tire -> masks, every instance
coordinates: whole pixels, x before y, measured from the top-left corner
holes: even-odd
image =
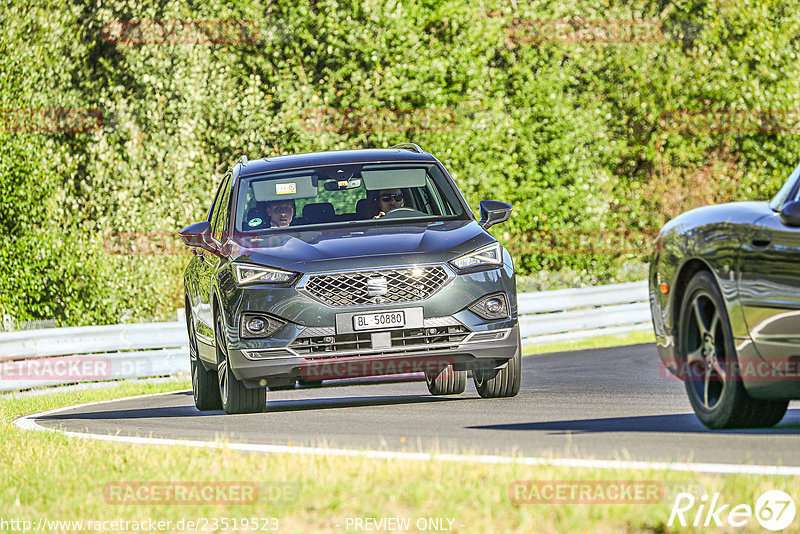
[[[234,376],[229,364],[229,358],[221,315],[217,314],[216,319],[216,340],[218,387],[223,410],[229,414],[257,413],[264,410],[266,403],[266,387],[248,388]]]
[[[749,396],[743,384],[731,327],[725,304],[713,275],[707,271],[701,271],[692,278],[686,288],[681,305],[678,326],[678,353],[682,363],[681,371],[692,408],[700,421],[710,429],[770,427],[778,423],[786,413],[788,401],[757,400]]]
[[[521,343],[518,334],[517,341],[517,349],[515,354],[512,358],[508,360],[507,365],[499,370],[473,369],[473,380],[476,388],[480,396],[484,398],[496,398],[513,397],[518,394],[521,386],[522,360],[521,353]]]
[[[428,389],[431,394],[436,396],[461,394],[465,391],[466,385],[467,371],[455,371],[450,364],[434,375],[426,373],[425,376]]]
[[[190,364],[192,383],[193,397],[196,408],[200,411],[221,410],[222,406],[219,389],[217,374],[215,370],[210,371],[206,370],[203,364],[199,360],[196,338],[191,317],[190,308],[187,301],[186,310],[187,330],[189,341]]]

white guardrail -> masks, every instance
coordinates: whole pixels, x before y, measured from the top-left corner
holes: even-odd
[[[177,322],[170,322],[42,329],[0,333],[0,392],[80,382],[165,376],[189,372],[188,341],[183,313],[179,309]],[[555,290],[517,294],[523,344],[540,344],[548,342],[579,339],[651,328],[647,282],[637,282],[587,288]]]

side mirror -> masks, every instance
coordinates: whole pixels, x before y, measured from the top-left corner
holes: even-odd
[[[790,201],[785,204],[780,212],[780,219],[785,225],[793,227],[800,227],[800,201]]]
[[[211,238],[211,225],[206,221],[190,225],[180,230],[179,234],[183,243],[192,248],[199,248],[211,252],[216,252],[216,248]]]
[[[479,203],[481,218],[479,223],[482,228],[487,229],[494,225],[505,221],[509,219],[513,209],[512,205],[500,201],[492,200],[484,200]]]

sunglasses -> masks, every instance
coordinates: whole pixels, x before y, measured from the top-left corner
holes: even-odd
[[[385,194],[380,196],[380,199],[384,202],[389,202],[393,199],[398,202],[402,201],[404,198],[404,194],[402,193],[399,193],[395,194]]]

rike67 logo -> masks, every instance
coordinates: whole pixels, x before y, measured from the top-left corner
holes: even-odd
[[[676,520],[682,526],[706,527],[713,526],[720,527],[727,526],[739,528],[749,525],[754,515],[758,523],[765,529],[772,531],[780,531],[790,526],[795,518],[796,508],[793,499],[786,493],[780,490],[769,490],[761,495],[756,501],[754,508],[747,504],[732,505],[721,501],[719,493],[714,493],[710,500],[708,495],[704,494],[698,500],[691,493],[679,493],[676,497],[668,522],[668,526],[673,526]]]

